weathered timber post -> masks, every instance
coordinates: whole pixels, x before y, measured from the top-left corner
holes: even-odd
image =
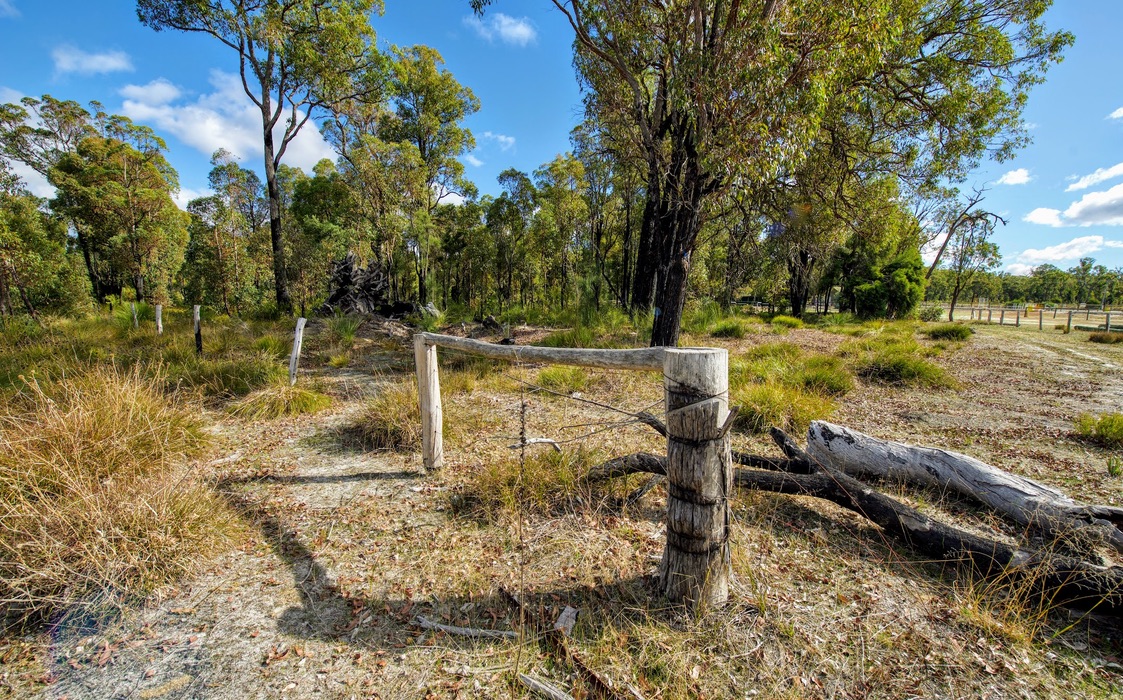
[[[162,312],[162,305],[158,303],[155,307],[155,319],[156,329],[157,335],[162,335],[163,331]]]
[[[197,354],[202,354],[203,348],[202,343],[200,305],[194,305],[193,310],[194,332],[196,351]]]
[[[1039,331],[1043,330],[1043,321],[1044,311],[1043,307],[1039,309]]]
[[[1105,332],[1111,332],[1111,312],[1107,312],[1105,322]]]
[[[131,301],[131,309],[133,328],[135,329],[139,328],[139,321],[138,317],[136,303]]]
[[[974,307],[970,307],[970,320],[974,321],[975,312]]]
[[[1087,307],[1086,305],[1086,321],[1090,320],[1090,307]]]
[[[992,311],[993,310],[988,307],[987,312],[987,324],[991,324],[992,322]]]
[[[1004,325],[1005,309],[1006,308],[1002,308],[1000,311],[1000,325]]]
[[[1072,329],[1072,325],[1073,311],[1069,310],[1068,317],[1066,327],[1066,333],[1070,333]]]
[[[1020,328],[1021,313],[1020,312],[1016,312],[1015,317],[1016,315],[1016,321],[1015,325]]]
[[[1059,307],[1054,306],[1054,308],[1053,319],[1055,320],[1057,316],[1058,308]]]
[[[306,318],[300,317],[297,321],[294,334],[294,338],[290,357],[289,370],[289,374],[290,386],[295,386],[297,375],[298,364],[302,346],[303,333],[306,323]]]
[[[424,335],[418,333],[414,338],[414,346],[422,427],[422,459],[424,470],[439,470],[443,465],[443,440],[442,427],[443,417],[440,392],[437,346],[426,342]]]
[[[728,495],[732,488],[731,443],[725,424],[728,417],[728,352],[723,349],[697,348],[667,348],[664,361],[668,458],[667,541],[660,570],[662,589],[672,603],[686,605],[696,611],[723,604],[728,600],[731,569],[729,536],[730,510]]]

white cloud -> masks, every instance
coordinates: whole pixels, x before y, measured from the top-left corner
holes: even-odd
[[[1097,184],[1123,175],[1123,162],[1107,168],[1100,168],[1090,174],[1079,178],[1067,187],[1065,191],[1076,191],[1084,189]]]
[[[122,51],[109,51],[101,53],[89,53],[69,45],[62,45],[52,50],[52,55],[55,65],[56,74],[76,73],[80,75],[90,75],[135,70],[128,54]]]
[[[496,13],[488,16],[485,20],[470,15],[465,17],[463,21],[465,25],[472,29],[480,37],[490,42],[498,38],[505,43],[522,47],[535,42],[537,38],[537,33],[533,25],[528,18],[514,18],[502,13]]]
[[[1013,275],[1024,276],[1030,275],[1036,266],[1033,265],[1018,263],[1011,263],[1005,269],[1005,271]]]
[[[182,210],[186,211],[188,205],[192,200],[212,194],[209,190],[204,190],[200,191],[189,188],[181,188],[173,198],[177,206]]]
[[[1078,259],[1092,254],[1102,249],[1105,244],[1104,237],[1096,235],[1075,238],[1069,241],[1041,249],[1028,249],[1019,254],[1016,259],[1018,263],[1027,264],[1035,266],[1045,263],[1051,263]]]
[[[1123,106],[1115,110],[1110,114],[1108,118],[1112,119],[1116,119],[1123,118]]]
[[[1104,240],[1104,246],[1110,248],[1123,248],[1123,241],[1109,240]]]
[[[174,101],[181,95],[181,91],[169,81],[163,78],[159,78],[141,86],[129,84],[119,90],[119,94],[128,99],[151,106],[162,105]]]
[[[1021,185],[1026,184],[1032,180],[1028,170],[1024,168],[1020,168],[1009,171],[1001,176],[997,182],[1000,185]]]
[[[1063,215],[1066,224],[1085,226],[1098,225],[1123,225],[1123,183],[1101,192],[1092,192],[1085,195],[1079,201],[1072,204],[1066,209]]]
[[[44,198],[52,198],[56,195],[56,190],[43,175],[24,164],[18,161],[9,161],[9,168],[26,186],[29,191],[36,196]]]
[[[464,160],[470,165],[474,167],[479,167],[484,165],[484,161],[483,161],[471,154],[464,155]]]
[[[1060,210],[1045,208],[1037,208],[1030,212],[1024,217],[1024,221],[1035,224],[1059,227],[1064,225],[1060,218],[1061,213]]]
[[[191,102],[164,101],[168,94],[167,89],[149,89],[154,83],[136,90],[132,99],[125,99],[121,112],[135,121],[152,125],[160,132],[169,133],[209,157],[218,149],[225,148],[240,161],[259,159],[263,153],[260,110],[246,97],[238,76],[213,70],[209,80],[215,92],[201,95]],[[316,129],[315,124],[309,123],[304,126],[286,150],[284,162],[309,172],[316,163],[325,158],[335,160],[335,154]],[[279,145],[283,123],[275,128],[275,143]]]
[[[20,16],[20,13],[12,0],[0,0],[0,17],[16,17]]]
[[[485,131],[482,135],[483,138],[496,141],[502,151],[507,151],[513,148],[516,144],[516,138],[502,134],[497,134],[490,131]]]

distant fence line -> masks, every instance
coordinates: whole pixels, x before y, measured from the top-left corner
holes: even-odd
[[[1044,330],[1048,324],[1050,331],[1063,324],[1068,331],[1075,330],[1098,331],[1123,330],[1123,311],[1107,309],[1049,307],[1029,305],[1003,306],[989,306],[970,305],[955,307],[954,320],[980,322],[989,324],[1021,326],[1026,325],[1036,325],[1039,330]]]

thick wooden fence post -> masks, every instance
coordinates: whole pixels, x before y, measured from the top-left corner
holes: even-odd
[[[993,310],[988,307],[987,312],[987,324],[993,323],[992,322],[992,311]]]
[[[667,348],[664,362],[668,459],[667,541],[660,572],[663,591],[672,603],[685,604],[697,612],[724,603],[728,600],[731,569],[729,536],[730,510],[728,496],[732,487],[731,444],[725,424],[728,417],[728,352],[723,349],[697,348]]]
[[[194,305],[193,310],[194,333],[196,350],[196,354],[202,354],[203,348],[202,343],[200,305]]]
[[[163,331],[162,312],[162,305],[158,303],[155,307],[155,319],[156,329],[157,335],[162,335]]]
[[[303,333],[306,323],[306,318],[300,317],[297,321],[294,334],[294,338],[290,357],[289,370],[289,374],[290,386],[295,386],[297,375],[298,364],[302,346]]]
[[[1071,309],[1068,313],[1068,317],[1066,327],[1066,333],[1070,333],[1072,329],[1072,324],[1073,312]]]
[[[138,317],[136,303],[131,301],[131,309],[133,328],[135,329],[139,328],[139,321]]]
[[[1000,311],[1000,325],[1004,325],[1005,309],[1006,308],[1002,308]]]
[[[427,470],[440,469],[443,465],[443,438],[442,427],[443,417],[440,392],[437,346],[433,344],[428,344],[422,334],[416,334],[414,338],[414,345],[422,428],[422,457],[423,467]]]

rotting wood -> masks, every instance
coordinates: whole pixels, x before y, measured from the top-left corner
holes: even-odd
[[[553,348],[530,346],[506,346],[470,339],[430,333],[420,333],[415,336],[423,339],[426,344],[455,349],[495,359],[519,362],[539,362],[611,369],[662,370],[664,366],[663,358],[666,350],[662,348],[614,349],[587,349]]]
[[[415,624],[423,629],[443,632],[451,635],[475,638],[517,639],[519,635],[515,631],[503,630],[493,630],[445,625],[430,620],[418,614],[415,618]]]
[[[1006,472],[967,455],[935,448],[914,446],[875,438],[832,423],[813,421],[808,431],[808,451],[813,458],[859,479],[876,478],[947,490],[973,499],[1009,517],[1019,524],[1039,528],[1054,538],[1076,531],[1090,533],[1123,552],[1123,509],[1080,504],[1059,490],[1025,477]]]
[[[289,364],[289,381],[291,387],[296,385],[298,365],[302,347],[303,335],[307,319],[302,317],[297,319]]]
[[[576,624],[579,612],[577,609],[567,605],[554,623],[553,627],[554,631],[559,632],[567,637],[572,635],[573,630]]]
[[[725,349],[669,348],[665,350],[664,374],[667,436],[667,501],[666,524],[667,540],[660,568],[660,581],[663,592],[671,603],[685,605],[696,613],[722,605],[728,600],[731,571],[729,493],[732,487],[731,444],[727,430],[728,404],[728,353]]]

